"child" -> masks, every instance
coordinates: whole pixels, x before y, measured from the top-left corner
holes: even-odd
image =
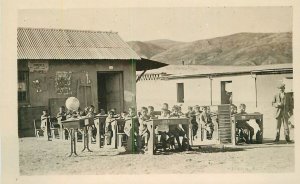
[[[182,145],[180,141],[179,137],[182,136],[185,138],[186,138],[186,134],[184,129],[183,128],[181,124],[177,124],[179,125],[174,125],[170,126],[170,135],[173,135],[175,138],[178,144],[179,150],[182,150],[182,146],[180,145]],[[178,106],[174,105],[172,109],[173,111],[170,117],[173,118],[178,118],[180,117],[179,110]]]
[[[151,119],[155,119],[156,117],[154,113],[154,107],[152,106],[148,106],[148,115],[150,118]]]
[[[176,117],[179,118],[185,115],[181,112],[181,107],[177,105],[174,105],[172,108],[172,112],[170,116],[172,117]]]
[[[51,141],[51,137],[50,124],[49,120],[50,116],[48,114],[47,110],[43,110],[42,112],[41,119],[41,129],[42,129],[44,133],[44,138],[47,134],[48,140],[49,141]]]
[[[62,105],[59,109],[59,113],[57,114],[56,118],[61,120],[62,121],[66,120],[66,117],[67,115],[65,111],[65,107],[63,106]]]
[[[230,111],[231,109],[231,115],[237,114],[237,106],[233,104],[231,104],[230,109],[231,107]]]
[[[136,114],[135,109],[134,107],[129,107],[127,116],[125,118],[125,122],[124,131],[127,136],[129,136],[132,134],[130,133],[132,126],[132,119],[135,118],[136,118]]]
[[[106,141],[107,145],[111,145],[111,142],[113,135],[114,137],[113,132],[113,127],[115,122],[115,118],[113,117],[114,113],[113,111],[109,111],[108,116],[106,119],[105,124],[105,129]]]
[[[97,129],[94,123],[95,112],[93,111],[95,111],[95,107],[92,105],[90,105],[89,109],[88,107],[88,112],[86,116],[89,117],[93,118],[91,119],[90,120],[91,127],[92,137],[92,143],[95,143],[96,142],[97,130]]]
[[[104,109],[100,109],[100,115],[105,115],[106,114]]]
[[[59,112],[56,117],[58,121],[58,123],[60,126],[61,128],[62,126],[61,121],[63,121],[67,119],[67,113],[65,112],[65,108],[66,107],[62,106],[59,108]],[[68,139],[68,134],[67,130],[63,129],[62,128],[62,132],[65,136],[65,139]]]
[[[120,116],[118,113],[117,115],[116,108],[111,108],[113,109],[109,110],[113,112],[113,117],[115,118],[119,118]]]
[[[195,110],[194,112],[193,107],[189,106],[188,108],[188,112],[184,115],[190,120],[190,122],[192,126],[192,138],[194,141],[194,136],[196,136],[198,128],[198,125],[196,119]]]
[[[170,112],[168,103],[163,103],[162,108],[163,109],[167,110],[169,114],[171,114],[171,110]]]
[[[200,115],[200,123],[204,130],[205,132],[206,130],[206,139],[211,140],[212,138],[213,133],[214,129],[214,126],[209,112],[208,111],[208,107],[205,106],[201,109],[203,110],[201,114]]]
[[[201,110],[200,112],[200,107],[201,106],[197,105],[195,106],[194,107],[194,113],[196,121],[192,126],[193,134],[193,138],[197,138],[197,134],[199,127],[200,121],[199,117],[200,119]]]
[[[142,149],[144,148],[146,152],[148,149],[148,142],[150,133],[149,132],[147,126],[147,122],[148,122],[150,118],[147,114],[148,114],[148,109],[146,107],[142,107],[141,110],[141,116],[139,118],[139,131],[138,142],[138,146],[141,150]]]
[[[137,146],[136,143],[138,142],[134,141],[138,138],[138,132],[139,130],[137,118],[136,111],[134,107],[129,107],[127,117],[126,115],[125,120],[124,131],[127,136],[128,136],[127,143],[125,148],[127,152],[133,152],[137,150]],[[133,129],[132,126],[135,126]]]
[[[162,147],[164,151],[166,150],[167,146],[167,138],[169,134],[169,127],[170,126],[161,124],[157,126],[155,130],[155,133],[161,136],[160,139],[161,144],[162,142]],[[171,117],[170,116],[169,111],[166,109],[162,109],[162,113],[161,116],[157,117],[160,119],[163,119]]]
[[[246,143],[250,143],[250,144],[254,141],[252,141],[254,133],[254,128],[250,126],[247,122],[248,121],[242,120],[238,120],[236,123],[236,128],[240,129],[238,130],[244,130],[239,133],[241,133],[240,137],[247,137],[246,139]],[[240,113],[238,114],[247,114],[245,110],[246,110],[246,105],[244,104],[240,104],[239,109],[240,107]],[[245,132],[248,131],[250,132],[250,138],[248,138],[248,136],[243,135],[248,133]]]

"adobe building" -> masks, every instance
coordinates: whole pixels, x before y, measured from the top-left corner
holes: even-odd
[[[52,117],[56,115],[60,106],[65,105],[65,100],[69,97],[73,96],[79,98],[81,110],[90,105],[95,105],[97,112],[101,109],[107,110],[112,108],[116,108],[118,112],[126,110],[131,106],[136,106],[136,70],[141,71],[145,71],[149,69],[158,68],[166,65],[161,63],[141,58],[124,42],[116,32],[108,32],[77,30],[35,28],[18,28],[17,42],[18,60],[18,76],[19,136],[34,136],[33,123],[33,119],[39,119],[43,109],[47,109]]]
[[[238,106],[242,103],[247,105],[246,112],[261,112],[264,116],[265,129],[264,136],[274,138],[276,125],[274,116],[275,109],[272,105],[272,101],[274,96],[278,91],[277,87],[280,82],[284,82],[286,86],[285,91],[293,96],[293,66],[291,62],[290,64],[263,65],[259,66],[210,66],[204,65],[200,66],[186,65],[171,65],[147,72],[143,75],[137,85],[137,107],[152,105],[155,109],[159,110],[164,102],[169,103],[169,105],[180,104],[184,112],[188,111],[186,107],[195,105],[206,106],[232,103]],[[152,94],[160,94],[158,95],[150,95]]]

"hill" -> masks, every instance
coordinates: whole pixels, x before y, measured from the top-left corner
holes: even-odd
[[[149,47],[143,45],[143,54],[150,56],[151,59],[170,64],[183,64],[181,63],[192,65],[260,65],[271,64],[292,63],[292,33],[239,33],[232,35],[210,39],[194,41],[195,42],[179,42],[168,40],[157,40],[142,42]],[[137,47],[132,47],[139,55],[139,51]]]
[[[141,57],[149,59],[154,56],[164,51],[166,51],[167,50],[155,44],[142,42],[140,41],[129,41],[131,42],[127,42],[132,49]]]

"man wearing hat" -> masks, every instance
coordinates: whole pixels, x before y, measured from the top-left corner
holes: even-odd
[[[272,106],[276,108],[276,112],[275,116],[277,123],[277,128],[276,137],[274,141],[275,142],[279,142],[280,138],[280,132],[281,126],[283,123],[284,129],[284,133],[287,143],[290,143],[291,141],[289,135],[288,119],[292,111],[292,107],[293,103],[291,97],[285,93],[285,84],[281,83],[278,86],[279,91],[274,97],[272,102]]]

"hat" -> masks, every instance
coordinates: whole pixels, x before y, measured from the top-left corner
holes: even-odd
[[[284,83],[280,83],[277,87],[279,89],[285,88],[285,84]]]

